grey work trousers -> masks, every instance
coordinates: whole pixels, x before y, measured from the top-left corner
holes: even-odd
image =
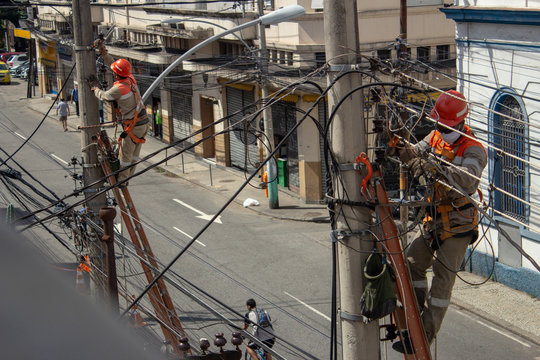
[[[420,309],[427,340],[430,345],[440,328],[444,317],[448,308],[455,279],[473,235],[469,235],[460,237],[452,237],[443,241],[439,248],[435,252],[430,246],[431,242],[430,238],[426,239],[421,231],[412,242],[407,252],[407,261],[409,266],[412,282]],[[427,269],[432,266],[433,270],[433,277],[428,298],[428,285],[426,273]]]
[[[135,143],[128,134],[122,141],[119,152],[119,156],[120,164],[121,168],[128,166],[140,159],[139,157],[140,153],[143,143]],[[133,127],[132,133],[139,138],[144,138],[148,130],[149,124],[145,124]],[[130,168],[119,173],[118,180],[119,182],[133,175],[135,171],[135,166]]]

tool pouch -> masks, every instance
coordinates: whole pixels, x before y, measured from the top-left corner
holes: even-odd
[[[366,281],[364,292],[360,300],[361,314],[370,320],[375,320],[383,317],[393,312],[396,308],[396,303],[397,297],[395,293],[394,286],[395,279],[393,271],[390,265],[381,254],[377,252],[373,252],[367,259],[364,269],[364,277]]]
[[[120,169],[120,162],[118,158],[117,159],[111,160],[109,160],[109,164],[112,172],[114,172]]]

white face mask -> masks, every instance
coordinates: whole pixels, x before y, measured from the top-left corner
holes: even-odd
[[[461,134],[457,132],[444,133],[440,132],[441,136],[444,141],[449,144],[452,144],[458,140],[461,135]]]

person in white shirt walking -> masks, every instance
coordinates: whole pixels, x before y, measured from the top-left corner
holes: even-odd
[[[65,133],[68,130],[67,125],[67,118],[70,114],[69,105],[65,102],[64,98],[61,98],[60,101],[57,106],[56,113],[56,114],[60,116],[60,120],[62,123],[63,129]]]

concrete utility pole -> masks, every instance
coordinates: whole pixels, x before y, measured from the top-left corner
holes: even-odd
[[[11,52],[11,45],[10,47],[8,32],[9,34],[8,20],[4,20],[4,24],[5,32],[4,31],[5,39],[5,44],[6,52]]]
[[[268,99],[269,95],[268,84],[268,52],[266,47],[265,26],[262,22],[258,25],[259,33],[259,40],[261,75],[261,87],[263,99]],[[267,167],[269,208],[271,209],[275,209],[279,208],[277,170],[275,158],[274,158],[267,162],[266,169]],[[262,114],[263,118],[264,129],[265,137],[264,141],[265,147],[265,157],[274,150],[274,135],[272,117],[272,112],[270,107],[266,107],[266,101],[263,101],[262,106],[265,106]],[[258,0],[258,12],[259,16],[264,16],[264,0]]]
[[[398,52],[398,61],[407,59],[408,55],[406,41],[407,43],[407,0],[400,0],[400,42]],[[400,198],[406,202],[409,200],[408,195],[408,187],[407,182],[408,170],[405,164],[400,164]],[[408,215],[409,217],[408,205],[402,205],[400,208],[400,220],[402,229],[406,229],[408,224]],[[407,111],[401,110],[400,114],[402,122],[406,123],[408,116]],[[406,234],[402,239],[404,248],[408,243],[408,235]],[[406,140],[409,140],[409,131],[404,136]]]
[[[77,79],[79,86],[79,91],[81,126],[99,125],[99,118],[97,98],[92,93],[87,80],[90,75],[96,75],[95,53],[92,47],[93,43],[92,25],[90,16],[91,12],[89,0],[73,0],[72,5],[73,18],[74,46]],[[92,142],[92,136],[98,135],[99,127],[83,128],[81,135],[84,185],[89,185],[104,176],[97,158],[97,150],[95,146],[89,146]],[[92,286],[98,297],[103,298],[106,292],[106,281],[103,276],[106,268],[105,260],[106,246],[102,241],[94,241],[89,244],[89,257],[93,267],[97,268],[92,277],[95,281]],[[98,222],[98,213],[100,208],[106,207],[106,196],[103,194],[85,203],[90,217]],[[103,185],[98,183],[85,191],[85,197],[90,197]]]
[[[32,91],[34,84],[34,69],[33,65],[34,61],[34,43],[31,38],[28,41],[28,51],[29,65],[27,83],[27,98],[31,98],[32,96]]]
[[[357,231],[369,228],[371,220],[369,209],[360,207],[342,206],[338,203],[335,210],[337,215],[337,230],[344,230],[344,236],[340,237],[337,249],[340,291],[340,312],[339,320],[342,334],[343,360],[362,359],[380,359],[378,322],[364,324],[360,315],[360,299],[364,289],[363,266],[373,246],[370,235],[360,235]],[[331,131],[331,145],[338,162],[344,168],[340,171],[341,181],[333,177],[334,192],[342,197],[346,193],[350,201],[363,201],[360,190],[361,176],[342,165],[352,164],[360,153],[366,151],[367,135],[364,126],[363,92],[357,92],[343,103],[333,120]],[[359,63],[359,43],[356,1],[344,0],[324,0],[324,26],[326,58],[330,65],[328,76],[328,84],[341,73],[351,69],[351,64]],[[350,74],[340,80],[328,93],[329,110],[333,108],[348,91],[361,85],[361,78],[359,74]]]

